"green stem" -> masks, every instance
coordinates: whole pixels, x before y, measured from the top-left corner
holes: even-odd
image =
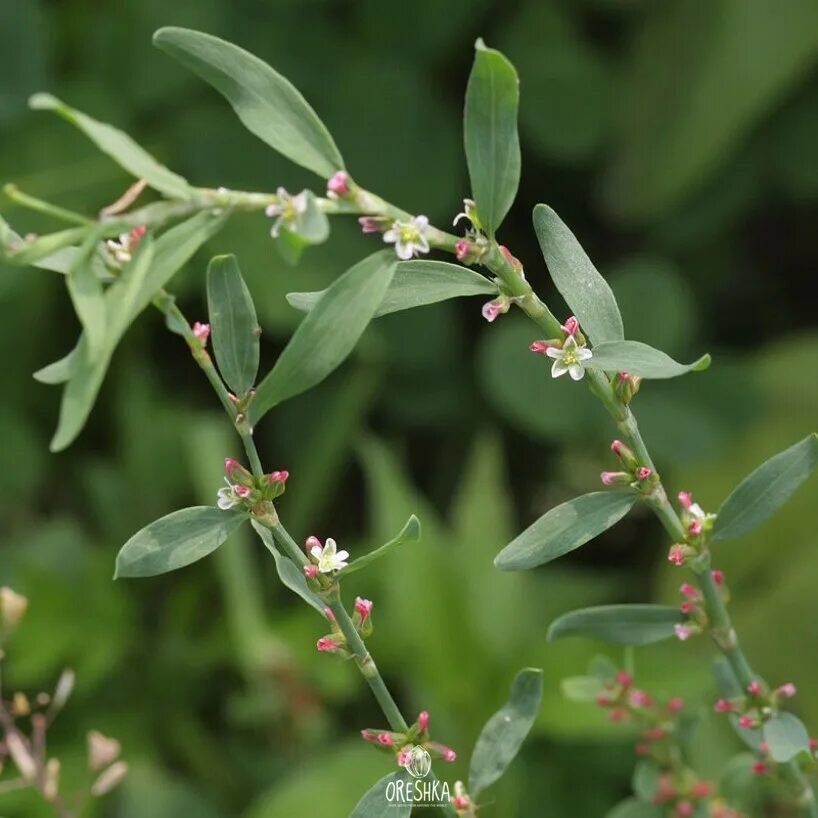
[[[3,192],[14,203],[33,211],[48,215],[69,223],[84,226],[95,225],[95,220],[89,218],[39,199],[23,192],[12,184],[6,184],[3,188]]]

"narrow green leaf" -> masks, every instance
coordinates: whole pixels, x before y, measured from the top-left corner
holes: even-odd
[[[197,506],[176,511],[155,521],[141,530],[127,541],[117,556],[115,578],[156,576],[186,566],[203,558],[218,548],[248,517],[246,513],[223,511],[215,507]]]
[[[47,265],[54,255],[85,240],[91,231],[95,229],[93,225],[86,227],[75,227],[29,240],[24,239],[9,229],[7,223],[0,219],[0,226],[5,225],[0,246],[0,261],[14,266]],[[68,272],[67,268],[58,272]],[[71,264],[76,260],[72,257]]]
[[[84,332],[87,345],[87,354],[92,360],[102,353],[106,335],[106,306],[102,284],[96,274],[93,264],[93,258],[100,239],[100,231],[96,230],[86,238],[66,277],[66,284],[73,306]]]
[[[404,769],[390,774],[379,780],[362,798],[350,814],[349,818],[382,818],[387,815],[391,818],[409,818],[412,811],[412,803],[388,802],[387,797],[387,789],[392,783],[407,783],[408,775]]]
[[[34,379],[42,383],[50,385],[54,385],[66,382],[70,379],[74,372],[78,363],[78,355],[79,345],[77,345],[64,357],[40,369],[33,374]]]
[[[676,607],[648,604],[625,604],[623,605],[605,605],[573,611],[558,618],[550,626],[547,635],[549,642],[571,636],[581,636],[598,639],[613,644],[638,646],[653,643],[675,635],[675,625],[683,623],[685,618]]]
[[[611,491],[603,491],[583,495],[550,510],[503,549],[495,559],[495,567],[505,571],[530,569],[551,561],[583,545],[612,526],[626,515],[638,499],[636,494]]]
[[[764,723],[762,730],[764,739],[768,743],[769,752],[773,760],[779,763],[788,762],[802,752],[810,753],[810,740],[809,735],[804,725],[797,717],[790,713],[783,712]]]
[[[415,515],[411,515],[398,535],[388,542],[376,549],[354,560],[338,572],[338,576],[345,576],[361,569],[380,558],[403,543],[418,541],[421,536],[421,523]]]
[[[215,256],[210,262],[207,273],[207,294],[213,349],[221,376],[236,395],[243,396],[254,384],[257,374],[259,362],[259,340],[260,330],[252,297],[242,277],[236,257],[232,255]]]
[[[270,530],[253,520],[252,526],[274,559],[278,576],[284,585],[299,596],[317,611],[323,618],[325,605],[308,587],[304,573],[286,556],[281,554],[277,547],[273,536]]]
[[[628,798],[617,805],[610,811],[606,814],[605,818],[662,818],[664,814],[663,810],[660,806],[633,798]]]
[[[528,668],[519,672],[513,681],[508,702],[488,720],[477,740],[470,764],[468,790],[473,799],[477,799],[484,790],[500,778],[513,760],[534,723],[541,703],[543,689],[542,670]]]
[[[38,110],[52,110],[84,132],[101,150],[137,179],[143,179],[149,186],[171,198],[188,199],[193,195],[193,189],[186,180],[158,162],[128,135],[110,125],[99,122],[83,113],[68,106],[49,94],[40,93],[32,96],[29,102],[31,108]]]
[[[676,377],[692,371],[702,371],[707,369],[711,362],[710,354],[706,354],[688,365],[678,363],[663,352],[640,342],[623,340],[598,343],[593,348],[593,357],[585,365],[609,372],[623,371],[649,379],[660,379]]]
[[[562,679],[560,685],[563,696],[570,701],[585,703],[594,702],[604,692],[605,687],[602,681],[595,676],[575,676]]]
[[[223,225],[224,217],[201,213],[165,232],[153,245],[149,237],[143,238],[133,262],[123,271],[123,275],[105,292],[107,323],[105,347],[101,355],[92,360],[88,354],[85,336],[80,336],[72,366],[72,374],[63,392],[58,427],[50,445],[52,451],[59,451],[70,445],[83,428],[100,388],[114,351],[122,336],[135,318],[151,301],[154,295],[189,259],[201,245]],[[145,254],[152,247],[152,259]]]
[[[250,421],[254,426],[269,409],[285,400],[310,388],[320,382],[342,363],[352,350],[374,315],[390,283],[396,267],[396,260],[393,251],[385,250],[372,255],[352,267],[334,282],[314,309],[303,319],[271,371],[258,385],[255,396],[249,408]]]
[[[713,540],[723,540],[736,538],[760,524],[773,515],[792,495],[810,475],[818,462],[818,435],[813,433],[791,447],[773,456],[744,479],[722,504],[714,525]]]
[[[390,285],[376,313],[375,317],[463,296],[478,295],[496,295],[498,291],[497,285],[482,275],[465,267],[442,261],[431,260],[399,262]],[[327,290],[313,292],[301,292],[289,293],[286,297],[291,306],[305,312],[311,311]]]
[[[535,231],[552,279],[556,287],[580,322],[581,328],[595,345],[607,341],[620,341],[624,339],[622,319],[613,292],[605,280],[599,273],[573,234],[553,209],[542,203],[534,207],[533,220]]]
[[[237,46],[213,36],[183,28],[161,28],[154,36],[154,43],[210,84],[225,97],[248,130],[292,161],[326,178],[344,167],[344,162],[329,132],[305,99],[289,81],[260,59]]]
[[[464,143],[472,191],[481,224],[491,238],[512,206],[519,185],[521,160],[517,124],[517,114],[519,102],[519,82],[515,69],[501,52],[486,47],[482,40],[478,40],[475,47],[475,59],[467,86],[464,114]]]

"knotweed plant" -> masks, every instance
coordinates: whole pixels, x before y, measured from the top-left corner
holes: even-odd
[[[501,571],[531,570],[584,545],[642,504],[656,513],[669,537],[668,560],[683,573],[678,607],[636,603],[571,611],[550,625],[549,638],[590,637],[631,648],[665,639],[710,638],[716,650],[714,710],[729,720],[748,752],[736,756],[729,788],[699,778],[690,755],[691,722],[679,697],[663,701],[637,686],[635,671],[597,658],[587,675],[565,679],[565,694],[601,707],[614,722],[628,722],[640,732],[633,796],[612,809],[616,818],[731,818],[753,814],[818,816],[810,781],[815,751],[806,728],[788,708],[796,687],[789,680],[764,680],[751,666],[729,617],[727,579],[711,563],[712,546],[737,538],[770,517],[807,478],[818,460],[818,438],[813,434],[763,464],[743,481],[715,512],[702,508],[688,491],[669,492],[650,454],[632,408],[646,381],[686,375],[709,367],[708,354],[686,365],[645,344],[627,339],[614,294],[560,217],[544,203],[534,208],[533,225],[551,278],[573,314],[559,320],[533,288],[519,259],[498,240],[498,231],[516,196],[521,171],[517,130],[518,78],[507,58],[478,41],[465,101],[464,140],[471,190],[453,221],[459,236],[432,224],[425,214],[407,212],[357,183],[324,124],[296,89],[270,66],[236,46],[200,32],[168,27],[155,34],[155,44],[220,91],[248,130],[287,158],[318,175],[321,189],[262,193],[197,187],[159,163],[123,133],[45,94],[34,96],[32,107],[54,111],[79,128],[136,180],[120,199],[93,217],[71,212],[7,187],[10,198],[69,225],[50,235],[22,237],[1,222],[3,257],[10,264],[33,265],[62,274],[84,332],[69,355],[34,374],[40,382],[65,385],[53,450],[66,448],[83,429],[118,341],[137,316],[151,304],[165,315],[168,329],[182,338],[215,392],[241,442],[244,456],[225,459],[225,486],[213,487],[214,505],[176,510],[138,532],[123,546],[117,559],[117,577],[147,577],[183,567],[216,550],[238,527],[250,524],[273,559],[281,582],[317,612],[316,651],[354,662],[381,707],[384,724],[363,728],[362,739],[395,759],[396,771],[375,784],[354,809],[352,816],[409,816],[413,803],[436,804],[449,815],[475,816],[485,789],[501,775],[517,752],[538,711],[542,684],[537,670],[522,670],[512,685],[509,703],[488,721],[472,753],[468,784],[438,780],[432,762],[454,760],[456,752],[432,737],[430,715],[422,711],[412,722],[398,709],[366,645],[378,608],[367,598],[344,603],[343,579],[421,535],[414,516],[391,541],[365,554],[351,554],[332,537],[301,531],[302,547],[285,527],[275,501],[298,476],[263,464],[252,432],[272,409],[321,382],[350,354],[368,324],[378,316],[452,298],[483,295],[482,315],[490,324],[516,308],[532,321],[530,352],[543,358],[542,378],[568,378],[601,402],[612,420],[611,470],[601,473],[601,488],[554,507],[500,551],[494,564]],[[175,273],[229,220],[255,210],[269,216],[270,242],[293,264],[307,247],[330,239],[330,218],[354,216],[373,243],[373,253],[342,274],[323,292],[290,293],[289,303],[306,314],[269,373],[258,379],[260,330],[251,297],[234,256],[216,256],[206,272],[209,318],[190,323],[167,288]],[[148,188],[158,195],[139,205]]]

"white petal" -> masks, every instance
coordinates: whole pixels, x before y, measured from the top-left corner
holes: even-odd
[[[577,343],[575,338],[573,335],[569,335],[566,339],[563,344],[563,349],[567,351],[570,350],[577,350]]]
[[[398,233],[396,228],[391,228],[383,233],[383,241],[387,243],[392,243],[396,242],[398,237]]]
[[[431,250],[427,239],[421,234],[415,242],[415,251],[423,253],[427,253]]]
[[[579,348],[576,353],[576,357],[581,361],[590,360],[593,356],[592,350],[585,348]]]
[[[574,381],[579,381],[584,377],[585,371],[581,364],[577,363],[570,366],[568,369],[570,376]]]
[[[269,217],[280,215],[281,211],[281,207],[276,204],[271,204],[266,207],[265,211],[265,215]]]
[[[327,538],[325,542],[324,549],[324,554],[328,556],[334,556],[337,550],[337,546],[336,541],[332,538]]]
[[[568,368],[563,364],[561,360],[555,360],[551,370],[551,374],[553,378],[557,378],[563,375],[568,372]]]
[[[310,549],[310,553],[312,557],[318,560],[322,557],[323,550],[320,545],[315,545]]]
[[[563,350],[556,347],[550,346],[546,350],[546,355],[552,359],[561,360],[564,355]]]
[[[414,246],[411,241],[405,243],[398,241],[395,245],[396,253],[399,258],[403,260],[410,260],[413,256]]]
[[[412,219],[412,223],[418,231],[422,232],[425,231],[429,224],[429,219],[424,215],[418,215]]]
[[[349,556],[349,552],[345,550],[337,551],[336,557],[336,561],[346,561]]]

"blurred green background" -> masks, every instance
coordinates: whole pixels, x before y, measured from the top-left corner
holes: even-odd
[[[708,373],[644,387],[634,404],[649,443],[673,489],[687,487],[710,509],[756,464],[814,429],[818,402],[814,275],[818,254],[818,6],[811,0],[513,0],[418,0],[411,4],[389,0],[2,0],[0,9],[0,180],[92,215],[128,184],[121,171],[64,122],[25,109],[29,93],[46,89],[94,116],[124,128],[194,184],[264,190],[317,184],[244,131],[222,98],[150,45],[153,30],[172,23],[230,38],[269,61],[300,88],[325,120],[360,183],[445,227],[468,193],[461,141],[462,97],[477,35],[505,51],[521,73],[522,188],[501,235],[559,316],[565,314],[544,269],[529,222],[532,205],[548,201],[572,227],[617,291],[629,335],[683,357],[710,350],[716,362]],[[193,568],[153,580],[111,582],[114,554],[135,529],[178,507],[213,500],[224,456],[240,454],[224,417],[179,340],[165,332],[159,314],[145,314],[121,344],[87,428],[72,449],[53,457],[46,448],[58,413],[59,391],[33,382],[30,373],[67,352],[79,331],[61,280],[44,271],[0,270],[0,347],[4,356],[0,430],[0,581],[31,597],[30,615],[10,646],[5,691],[48,689],[66,664],[79,674],[75,697],[53,730],[52,750],[64,760],[66,787],[83,774],[85,729],[95,727],[122,740],[132,772],[125,785],[93,814],[124,818],[340,818],[391,764],[357,739],[357,731],[383,722],[353,667],[316,654],[319,619],[279,584],[261,548],[245,533]],[[379,319],[350,361],[327,383],[271,413],[256,433],[267,465],[293,474],[279,511],[296,537],[332,535],[353,553],[386,540],[415,511],[424,523],[425,539],[349,581],[347,590],[376,600],[373,651],[407,714],[430,709],[434,734],[461,754],[447,778],[465,777],[473,740],[522,665],[544,667],[546,693],[538,724],[506,778],[487,793],[486,818],[597,816],[627,793],[633,761],[628,731],[609,726],[594,707],[563,702],[558,680],[581,672],[600,646],[578,641],[546,645],[547,623],[568,609],[611,601],[675,600],[680,574],[666,567],[667,542],[652,518],[636,514],[570,558],[523,576],[497,573],[491,558],[511,537],[557,501],[596,486],[612,431],[588,391],[548,379],[546,366],[525,349],[537,334],[515,314],[486,327],[475,300],[464,300]],[[802,491],[771,524],[714,555],[733,589],[735,619],[750,655],[772,683],[794,680],[805,693],[818,685],[814,600],[818,569],[818,508],[815,485]],[[278,260],[263,216],[238,216],[173,283],[190,318],[204,317],[204,270],[209,253],[237,252],[259,309],[267,368],[299,319],[283,294],[322,287],[373,247],[352,222],[334,221],[332,240],[291,269]],[[738,743],[706,709],[714,697],[705,639],[639,650],[637,675],[658,694],[681,694],[704,715],[697,742],[701,772],[715,776]],[[49,814],[24,793],[0,797],[4,818]],[[22,232],[48,226],[4,201],[1,212]],[[807,693],[794,701],[800,716],[818,726],[818,698]]]

